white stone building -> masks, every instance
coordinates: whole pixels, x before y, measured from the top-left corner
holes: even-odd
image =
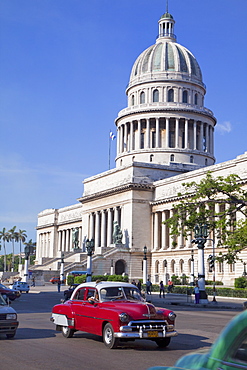
[[[117,130],[117,145],[116,168],[84,180],[84,192],[77,204],[60,209],[46,209],[38,215],[37,236],[37,268],[58,270],[62,251],[65,255],[65,272],[77,269],[85,269],[86,263],[85,240],[94,238],[95,250],[93,258],[93,274],[111,273],[113,267],[114,273],[127,273],[131,279],[142,278],[143,246],[148,246],[148,272],[153,282],[166,281],[173,275],[191,275],[191,250],[195,251],[195,274],[197,270],[197,252],[190,242],[180,237],[174,249],[167,225],[161,223],[171,215],[178,191],[182,190],[182,183],[200,180],[209,169],[216,176],[237,173],[245,182],[247,178],[247,152],[231,161],[215,165],[214,150],[214,129],[216,122],[213,112],[204,106],[204,96],[206,92],[200,68],[193,54],[183,46],[177,43],[174,33],[174,20],[171,14],[165,13],[159,21],[159,35],[155,43],[143,52],[134,63],[126,91],[128,106],[119,112],[115,122]],[[233,279],[243,273],[243,266],[240,262],[236,265],[217,265],[216,278],[232,285]],[[113,224],[115,220],[123,232],[122,245],[113,244]],[[76,229],[78,234],[78,248],[74,250],[73,235]],[[209,242],[205,249],[205,258],[212,253],[212,246]],[[207,265],[206,270],[206,278],[212,278]],[[247,254],[242,253],[242,258],[247,260]]]

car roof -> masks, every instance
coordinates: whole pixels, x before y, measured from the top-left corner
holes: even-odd
[[[80,284],[77,288],[78,289],[82,288],[83,287],[90,287],[94,288],[96,287],[99,289],[111,287],[115,287],[119,286],[126,287],[136,288],[136,286],[132,284],[123,282],[116,282],[103,281],[99,282],[88,282]]]

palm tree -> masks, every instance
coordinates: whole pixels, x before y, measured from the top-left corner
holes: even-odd
[[[7,260],[6,253],[6,249],[5,242],[10,240],[10,236],[9,232],[6,231],[6,227],[5,229],[4,227],[2,231],[0,231],[0,241],[1,239],[3,240],[4,254],[4,272],[6,272]]]
[[[10,239],[12,242],[12,266],[11,271],[14,271],[14,242],[17,241],[18,241],[18,233],[15,231],[16,227],[15,225],[13,228],[9,230],[10,238]]]
[[[21,230],[20,228],[18,233],[17,231],[18,239],[19,243],[20,241],[20,245],[19,260],[19,264],[21,264],[21,256],[22,242],[24,243],[26,239],[27,236],[26,231],[27,230]]]

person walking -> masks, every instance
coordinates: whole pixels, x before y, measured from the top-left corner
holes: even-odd
[[[163,282],[164,281],[160,281],[159,287],[160,285],[160,291],[159,295],[160,299],[162,294],[164,299],[165,297],[165,288]]]
[[[173,282],[170,280],[168,280],[168,293],[171,293],[173,288]]]
[[[138,280],[137,287],[141,293],[141,282],[142,281]]]
[[[151,290],[152,284],[149,278],[146,283],[146,293],[151,295]]]
[[[198,284],[197,282],[194,288],[195,302],[197,304],[199,304],[200,295],[199,286],[198,288]]]
[[[32,285],[30,286],[35,287],[35,277],[33,277],[32,280]]]
[[[60,293],[61,284],[61,280],[59,278],[57,284],[58,293]]]

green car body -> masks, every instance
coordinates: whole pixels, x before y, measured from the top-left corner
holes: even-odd
[[[178,360],[174,367],[165,367],[159,366],[150,368],[149,370],[172,370],[183,369],[190,370],[194,369],[201,370],[226,370],[247,369],[247,309],[233,318],[223,330],[208,352],[200,353],[192,353],[184,356]]]

